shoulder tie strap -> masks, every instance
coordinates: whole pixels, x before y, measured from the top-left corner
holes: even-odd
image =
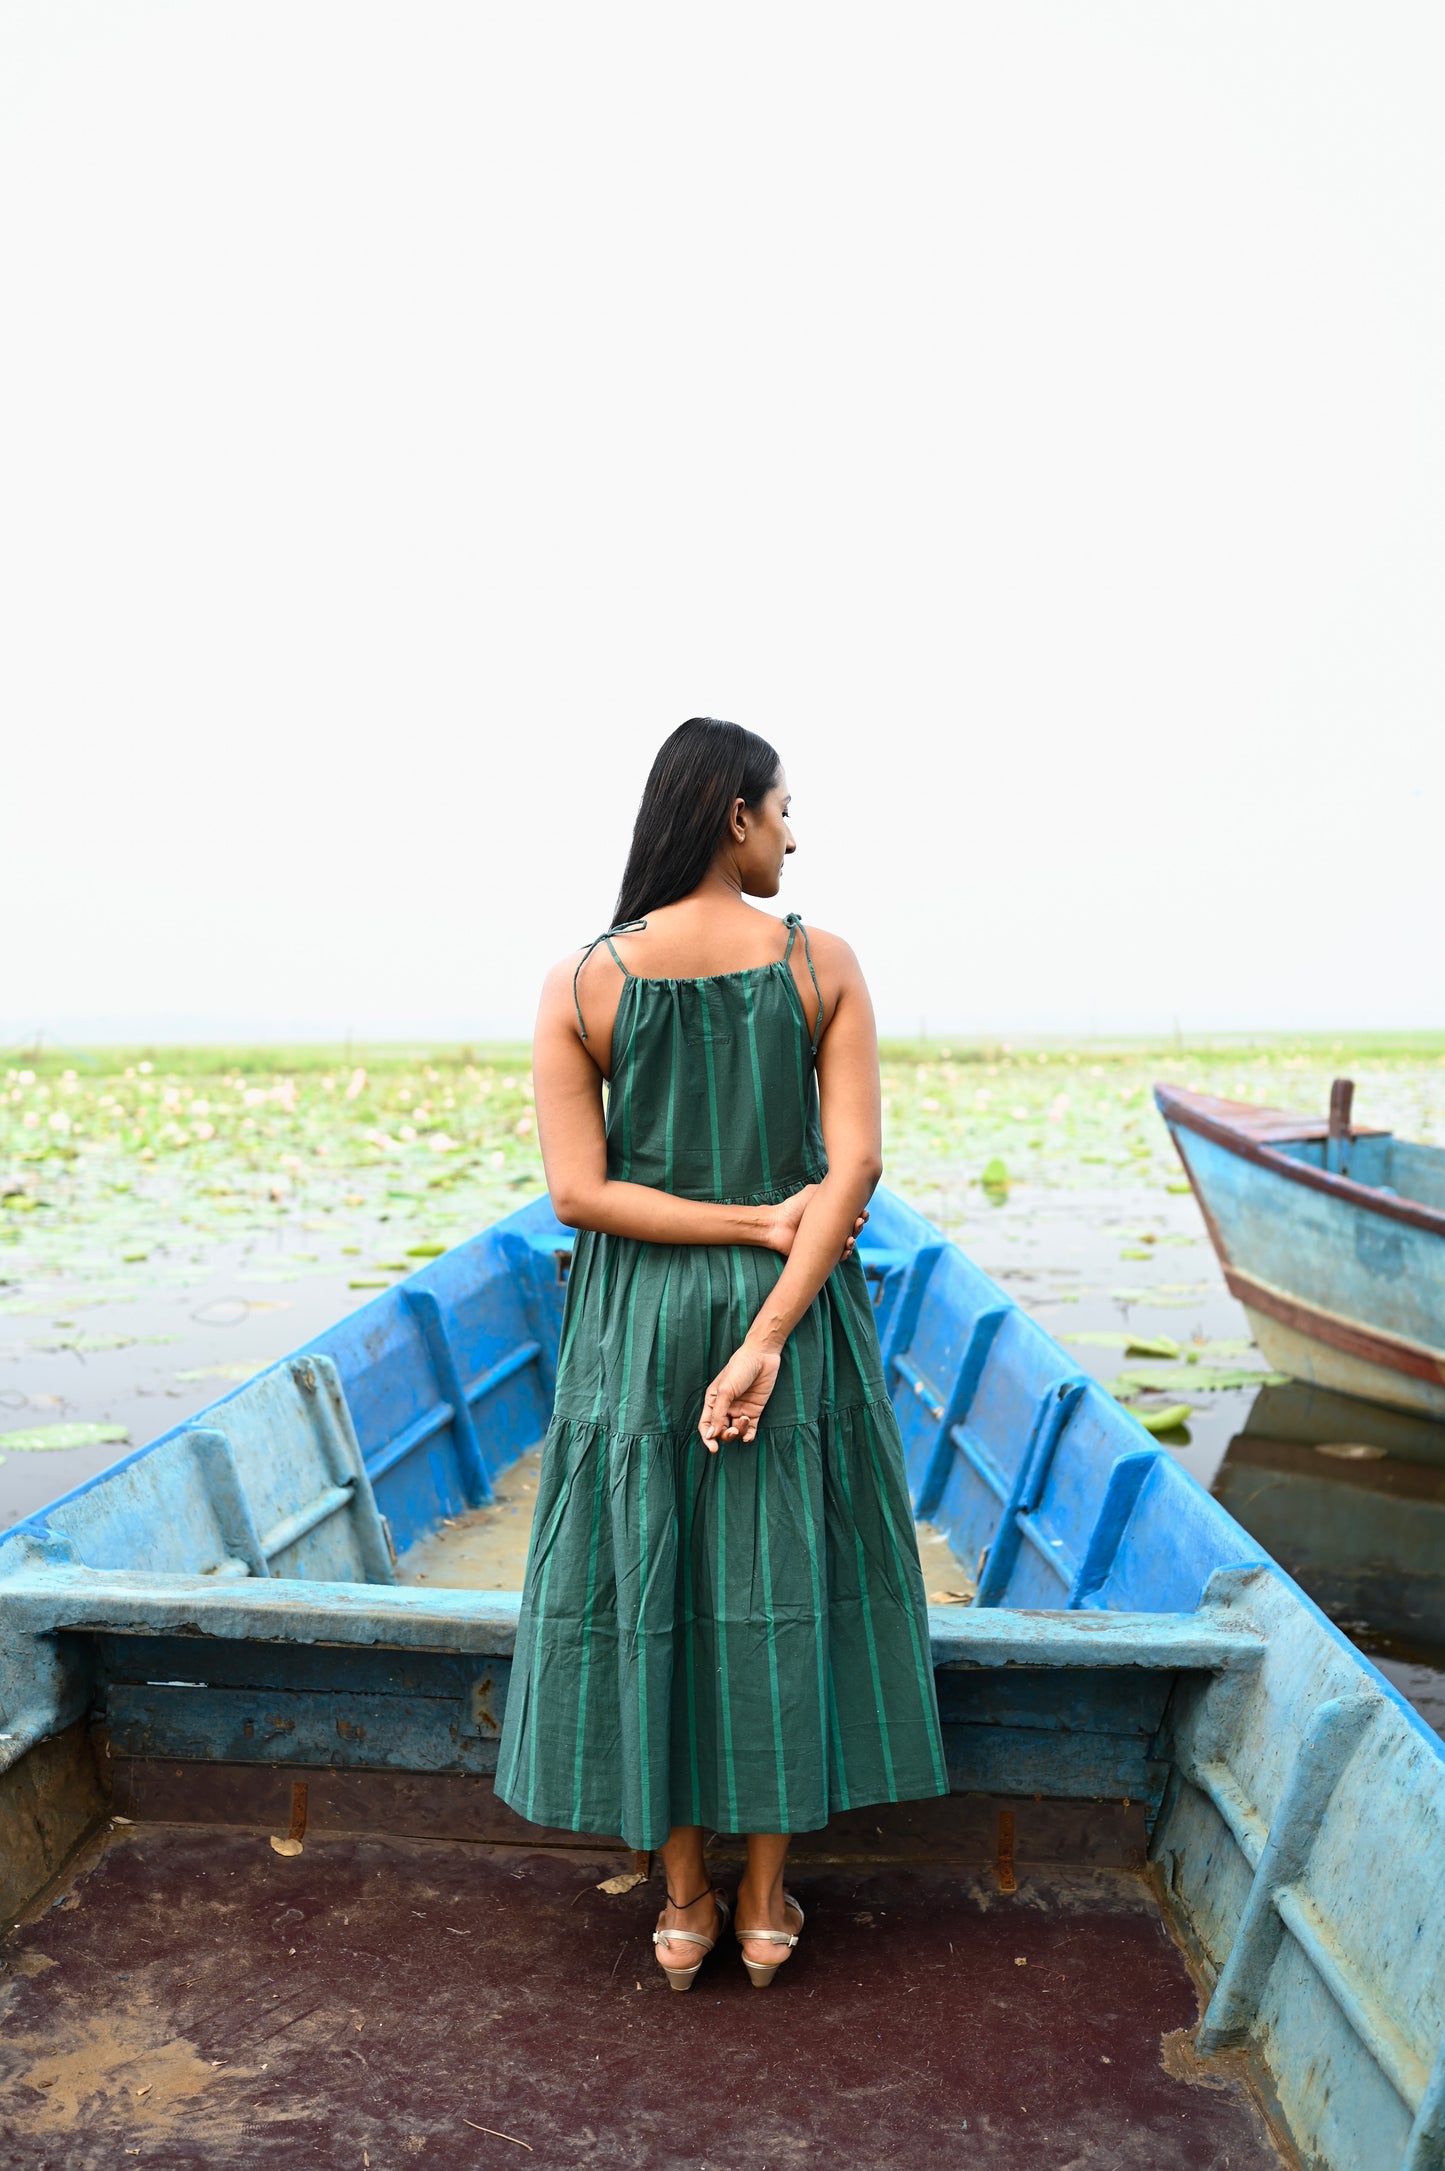
[[[816,1055],[823,1027],[824,1005],[814,967],[806,927],[797,913],[790,913],[785,916],[784,924],[789,928],[788,944],[783,962],[790,960],[795,934],[802,931],[808,972],[818,999],[818,1014],[811,1041],[811,1052]]]
[[[612,937],[616,935],[644,931],[648,923],[644,917],[614,924],[584,945],[574,975],[573,986],[574,1002],[581,1038],[585,1043],[588,1037],[578,995],[578,981],[581,970],[599,943],[605,943],[618,966],[626,978],[632,978],[613,946]]]

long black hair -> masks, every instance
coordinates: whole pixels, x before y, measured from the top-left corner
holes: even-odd
[[[677,728],[660,747],[646,782],[614,912],[613,925],[642,917],[691,893],[701,881],[721,844],[733,804],[739,799],[756,807],[776,782],[781,764],[776,750],[761,737],[733,723],[708,717],[693,717]]]

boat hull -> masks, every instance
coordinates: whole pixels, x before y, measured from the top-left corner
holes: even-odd
[[[1251,1331],[1270,1368],[1295,1380],[1385,1406],[1445,1421],[1445,1385],[1368,1358],[1325,1336],[1336,1323],[1331,1319],[1324,1333],[1293,1324],[1242,1299]]]
[[[1326,1169],[1323,1128],[1301,1118],[1160,1087],[1155,1094],[1204,1216],[1230,1290],[1244,1306],[1261,1349],[1273,1367],[1305,1383],[1445,1420],[1445,1212],[1395,1197],[1386,1187],[1394,1141],[1376,1136],[1359,1142],[1353,1176]]]

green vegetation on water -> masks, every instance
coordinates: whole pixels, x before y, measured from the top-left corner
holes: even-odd
[[[305,1209],[323,1215],[385,1211],[417,1225],[405,1259],[414,1263],[509,1208],[543,1182],[526,1049],[438,1051],[386,1048],[346,1057],[327,1049],[76,1051],[12,1061],[0,1076],[0,1180],[3,1240],[27,1250],[50,1235],[114,1270],[150,1265],[149,1246],[181,1228],[221,1238]],[[1179,1167],[1149,1091],[1159,1077],[1242,1099],[1325,1108],[1331,1077],[1349,1068],[1362,1117],[1424,1140],[1445,1136],[1445,1037],[1377,1037],[1259,1045],[1030,1049],[884,1045],[883,1082],[888,1181],[921,1204],[943,1186],[1005,1197],[1013,1184],[1085,1187],[1140,1182],[1178,1189]],[[1121,1257],[1149,1258],[1154,1233],[1121,1227]],[[372,1271],[403,1272],[405,1261],[388,1259]]]
[[[104,1336],[83,1316],[90,1308],[204,1280],[214,1258],[236,1258],[235,1279],[271,1283],[338,1271],[357,1293],[382,1288],[538,1192],[543,1182],[526,1048],[190,1049],[16,1053],[0,1070],[0,1315],[45,1315],[32,1350],[100,1351],[162,1336]],[[883,1075],[886,1180],[966,1244],[981,1217],[1063,1190],[1094,1199],[1121,1260],[1159,1260],[1189,1237],[1148,1221],[1140,1200],[1180,1192],[1180,1167],[1150,1094],[1159,1078],[1235,1098],[1325,1110],[1332,1076],[1353,1075],[1360,1118],[1427,1142],[1445,1140],[1445,1037],[1379,1035],[1250,1043],[1035,1047],[885,1044]],[[1159,1333],[1116,1338],[1125,1357],[1165,1359],[1162,1371],[1120,1375],[1119,1393],[1210,1392],[1259,1374],[1217,1360],[1245,1356],[1242,1345],[1182,1345]],[[1204,1284],[1183,1277],[1109,1290],[1117,1304],[1193,1307]]]
[[[387,1050],[353,1061],[322,1060],[321,1050],[178,1050],[133,1056],[91,1051],[9,1064],[0,1088],[0,1312],[48,1309],[33,1286],[40,1276],[80,1285],[76,1304],[116,1300],[176,1278],[209,1246],[280,1230],[335,1238],[388,1222],[387,1253],[361,1270],[385,1282],[515,1206],[542,1182],[527,1051],[506,1049],[489,1056]],[[297,1275],[318,1267],[318,1252],[292,1248],[285,1271]]]
[[[960,1189],[1001,1204],[1015,1184],[1082,1190],[1140,1184],[1179,1194],[1189,1188],[1151,1094],[1156,1081],[1186,1086],[1224,1097],[1326,1112],[1332,1078],[1347,1073],[1356,1079],[1356,1116],[1423,1142],[1445,1142],[1445,1035],[1299,1037],[1270,1043],[1226,1040],[1198,1044],[958,1048],[947,1045],[883,1046],[886,1181],[950,1227]],[[1120,1230],[1122,1259],[1147,1259],[1159,1238],[1153,1230]]]

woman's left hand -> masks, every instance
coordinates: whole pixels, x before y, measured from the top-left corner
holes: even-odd
[[[790,1254],[807,1205],[820,1187],[810,1183],[777,1205],[766,1210],[764,1245],[785,1257]],[[857,1240],[869,1218],[868,1209],[862,1209],[855,1220],[852,1234],[845,1240],[839,1262],[844,1263],[855,1252]]]
[[[752,1442],[779,1371],[780,1353],[753,1348],[744,1342],[708,1387],[698,1431],[713,1454],[724,1440]]]

